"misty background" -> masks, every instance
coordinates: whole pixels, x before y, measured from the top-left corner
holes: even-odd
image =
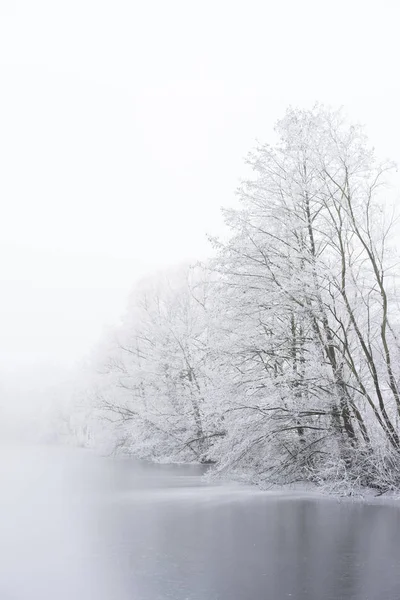
[[[234,203],[234,192],[245,169],[243,158],[256,142],[273,140],[273,124],[289,104],[310,107],[315,101],[344,107],[351,118],[363,123],[379,154],[400,161],[400,85],[398,79],[398,34],[399,10],[395,2],[226,2],[144,2],[110,1],[31,2],[0,0],[0,252],[0,386],[2,414],[13,419],[39,411],[44,390],[68,378],[68,371],[87,356],[105,329],[119,320],[134,282],[145,274],[163,266],[210,255],[206,233],[217,234],[223,226],[219,206]]]

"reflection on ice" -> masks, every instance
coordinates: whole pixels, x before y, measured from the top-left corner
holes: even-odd
[[[0,457],[1,494],[0,499],[0,600],[166,600],[250,600],[294,598],[298,600],[393,600],[400,597],[400,511],[396,507],[343,503],[300,494],[261,492],[253,488],[229,484],[206,484],[198,467],[178,467],[146,465],[135,461],[99,458],[85,451],[50,448],[3,448]]]

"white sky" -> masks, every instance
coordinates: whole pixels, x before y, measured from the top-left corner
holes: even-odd
[[[285,0],[275,1],[181,0],[0,0],[0,371],[9,385],[48,367],[66,367],[87,354],[105,326],[117,320],[135,278],[156,266],[208,254],[205,232],[217,233],[221,223],[219,207],[230,202],[243,169],[242,159],[257,138],[268,141],[274,121],[282,115],[287,105],[312,105],[316,100],[346,107],[351,116],[365,123],[378,150],[400,162],[399,9],[396,2]]]

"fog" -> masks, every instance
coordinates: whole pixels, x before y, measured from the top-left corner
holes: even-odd
[[[380,273],[392,272],[379,254],[380,214],[361,202],[354,220],[350,199],[345,224],[348,246],[342,246],[342,229],[332,226],[331,200],[342,219],[340,195],[319,161],[321,157],[347,176],[359,138],[341,154],[327,128],[331,109],[343,107],[350,120],[364,125],[378,156],[400,162],[400,85],[398,73],[400,5],[395,1],[239,0],[141,0],[0,0],[0,600],[103,599],[248,600],[263,598],[390,600],[400,597],[398,505],[371,506],[322,500],[310,487],[341,496],[397,495],[400,488],[400,343],[396,274],[390,279],[383,317]],[[277,144],[275,125],[289,107],[312,109],[319,102],[328,112],[288,113],[286,158],[292,167],[291,142],[305,139],[312,167],[320,166],[313,188],[321,204],[312,217],[322,222],[321,259],[295,236],[305,222],[297,202],[289,211],[273,196],[275,180],[265,202],[260,240],[241,234],[260,222],[256,199],[250,194],[246,224],[231,220],[230,241],[219,255],[218,272],[227,275],[218,295],[212,292],[213,274],[174,267],[205,260],[216,252],[208,238],[228,232],[220,208],[238,205],[236,190],[250,170],[244,159],[257,142]],[[273,347],[283,349],[272,376],[262,360],[266,336]],[[266,248],[281,259],[272,275],[254,255]],[[306,492],[266,491],[242,484],[297,485],[300,480]],[[242,248],[242,280],[230,279],[229,258]],[[371,213],[379,244],[358,234]],[[302,120],[324,133],[308,139],[296,124]],[[282,252],[282,240],[294,240],[295,254]],[[172,272],[173,286],[161,275],[137,284],[148,275]],[[249,277],[266,277],[267,286],[249,285]],[[207,463],[221,479],[203,478]],[[326,183],[331,192],[328,202],[317,195]],[[302,292],[310,315],[295,302]],[[308,198],[308,180],[295,198]],[[398,180],[390,195],[399,207]],[[288,282],[290,301],[280,292]],[[374,173],[363,147],[360,155]],[[321,298],[328,288],[331,295],[323,306]],[[331,260],[340,247],[342,262]],[[268,173],[268,151],[261,158]],[[331,343],[339,330],[337,348]]]
[[[222,225],[219,207],[230,203],[244,168],[242,160],[257,139],[270,140],[273,124],[288,104],[311,105],[316,101],[344,106],[350,115],[367,125],[371,138],[384,154],[400,160],[399,111],[400,89],[397,76],[398,8],[394,2],[338,2],[323,6],[318,2],[204,2],[200,5],[184,2],[98,2],[83,0],[66,3],[2,0],[0,7],[0,124],[1,200],[0,337],[1,377],[9,398],[17,378],[24,378],[26,391],[41,388],[44,378],[53,378],[86,356],[105,328],[119,318],[134,280],[161,265],[207,256],[210,252],[205,233],[218,233]]]

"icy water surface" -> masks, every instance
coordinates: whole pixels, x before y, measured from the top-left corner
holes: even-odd
[[[9,448],[0,448],[0,600],[9,600],[358,600],[400,600],[400,511],[397,507],[345,503],[287,494],[270,494],[232,485],[210,485],[201,480],[200,468],[144,465],[131,460],[99,458],[86,451],[45,448]]]

